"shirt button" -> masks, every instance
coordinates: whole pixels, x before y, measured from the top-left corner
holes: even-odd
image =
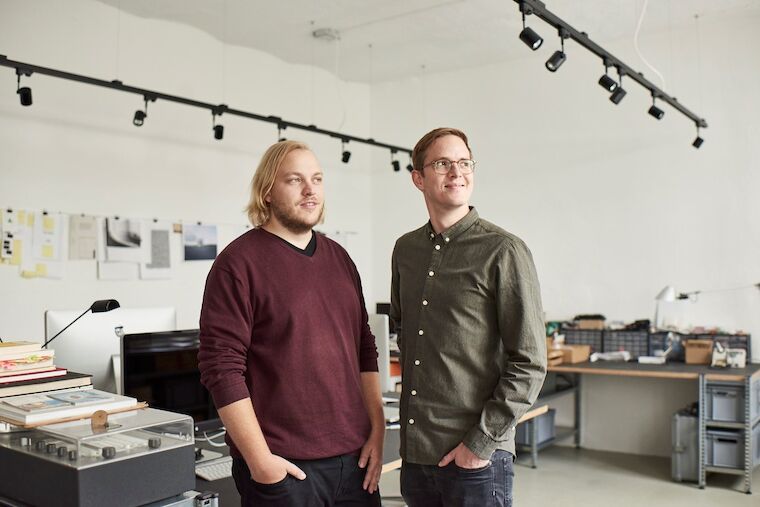
[[[412,425],[415,423],[415,420],[412,418],[409,419],[409,424]]]
[[[423,335],[424,333],[424,331],[420,329],[418,332],[419,335]]]
[[[424,305],[422,306],[426,306],[428,305],[428,301],[427,300],[423,300],[422,304]]]
[[[444,237],[444,240],[447,244],[450,240],[450,238],[446,237],[445,239]]]
[[[434,271],[430,270],[432,271],[428,271],[430,272],[428,273],[430,277],[433,277],[434,275]]]
[[[416,396],[417,395],[417,391],[415,390],[411,390],[411,394],[412,396]]]
[[[434,236],[434,234],[432,233],[430,233],[430,238],[433,238]]]
[[[415,360],[414,363],[416,365],[420,365],[420,360]]]
[[[435,245],[435,250],[440,250],[441,246],[440,248],[440,245]]]

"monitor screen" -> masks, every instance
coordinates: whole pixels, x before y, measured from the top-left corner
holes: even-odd
[[[122,339],[122,393],[148,403],[151,407],[189,415],[194,419],[196,434],[220,429],[222,425],[215,408],[211,396],[201,383],[197,357],[199,346],[199,329],[174,331],[127,334]]]
[[[117,328],[121,327],[124,333],[138,333],[152,331],[167,331],[176,329],[176,310],[171,307],[139,308],[126,308],[122,307],[108,312],[86,314],[47,346],[55,351],[55,365],[77,372],[91,374],[94,388],[117,393],[120,382],[118,377],[120,340]],[[49,310],[45,312],[45,335],[48,340],[64,328],[82,313],[82,309],[76,311],[66,310]]]

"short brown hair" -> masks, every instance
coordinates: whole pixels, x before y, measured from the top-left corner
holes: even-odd
[[[274,144],[266,150],[254,174],[251,184],[251,195],[246,210],[249,219],[253,226],[259,226],[264,224],[270,219],[270,208],[265,199],[273,187],[277,173],[287,155],[296,150],[311,150],[304,142],[285,140]]]
[[[423,173],[423,167],[428,148],[437,139],[449,135],[453,135],[462,139],[467,148],[470,153],[470,157],[472,157],[472,151],[469,145],[467,135],[460,130],[452,128],[442,128],[434,129],[426,134],[418,141],[413,150],[412,157],[413,169]]]

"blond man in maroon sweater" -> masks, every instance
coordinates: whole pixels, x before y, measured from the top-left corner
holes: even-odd
[[[369,330],[359,274],[345,249],[312,228],[323,220],[323,172],[314,154],[302,143],[284,140],[267,149],[253,178],[248,214],[255,228],[232,242],[217,258],[207,278],[200,321],[201,337],[199,360],[202,382],[211,393],[225,427],[233,461],[233,474],[244,506],[381,505],[377,486],[382,463],[384,425],[374,337]]]

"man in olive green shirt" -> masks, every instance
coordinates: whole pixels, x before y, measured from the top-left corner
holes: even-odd
[[[529,249],[519,238],[480,218],[469,202],[473,187],[475,165],[466,135],[457,129],[441,128],[427,133],[414,147],[412,181],[423,194],[430,219],[424,226],[401,237],[395,244],[392,261],[391,316],[399,330],[402,370],[401,420],[402,494],[409,507],[450,506],[511,505],[516,423],[537,398],[546,372],[545,335],[538,280]]]

